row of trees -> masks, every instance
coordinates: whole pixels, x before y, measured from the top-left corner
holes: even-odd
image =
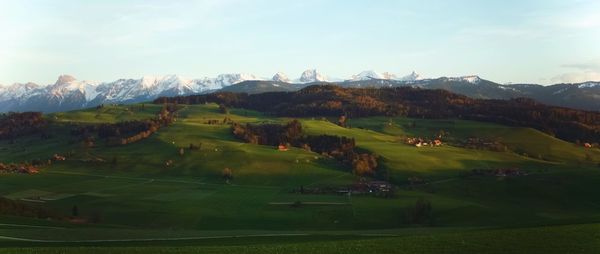
[[[13,112],[6,114],[0,114],[0,139],[13,139],[17,137],[25,135],[38,133],[42,134],[47,125],[47,121],[43,118],[43,114],[39,112],[34,112],[12,113]]]
[[[44,219],[62,219],[63,217],[54,212],[41,207],[32,206],[16,201],[2,197],[0,197],[0,214],[4,215],[19,216],[30,217]]]
[[[405,116],[417,118],[457,118],[498,123],[508,125],[530,127],[546,132],[559,138],[571,141],[579,140],[587,142],[600,142],[600,112],[578,110],[544,105],[530,99],[522,98],[507,100],[491,100],[475,99],[441,90],[429,90],[407,87],[381,88],[344,88],[332,85],[313,85],[296,92],[273,92],[258,94],[233,93],[225,92],[210,94],[174,97],[170,98],[164,97],[156,99],[154,103],[176,102],[182,104],[217,103],[226,107],[234,107],[251,109],[279,116],[302,117],[313,116],[340,116],[355,117],[378,116]]]
[[[15,164],[17,163],[6,164],[0,163],[0,173],[13,173],[30,174],[34,174],[39,172],[39,168],[29,163],[23,163]]]
[[[378,165],[378,156],[365,150],[358,149],[353,138],[344,137],[329,135],[324,135],[312,136],[303,134],[301,123],[296,119],[284,125],[276,124],[244,124],[232,123],[232,131],[235,136],[240,139],[253,144],[277,146],[280,145],[289,145],[302,148],[311,151],[316,152],[335,159],[352,168],[353,172],[357,175],[375,175]]]

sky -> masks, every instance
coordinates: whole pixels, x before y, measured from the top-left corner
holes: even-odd
[[[250,73],[268,78],[277,72],[283,72],[292,78],[298,77],[303,70],[315,68],[330,76],[345,78],[365,70],[387,71],[403,76],[415,71],[426,77],[474,75],[500,83],[539,83],[543,84],[600,80],[600,0],[507,0],[503,1],[433,0],[408,1],[396,0],[313,0],[292,1],[270,0],[199,0],[195,1],[107,0],[0,0],[0,84],[19,82],[53,83],[60,74],[69,74],[83,80],[112,81],[121,78],[137,78],[147,75],[175,74],[190,78],[212,77],[222,73]]]

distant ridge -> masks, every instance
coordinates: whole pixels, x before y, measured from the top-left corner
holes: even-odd
[[[152,100],[158,97],[209,93],[216,91],[259,93],[275,91],[296,91],[310,84],[325,83],[348,87],[394,87],[409,86],[427,89],[442,89],[474,98],[493,99],[508,99],[522,97],[531,98],[546,104],[587,110],[600,111],[600,82],[588,82],[573,84],[559,84],[547,86],[531,84],[518,84],[504,85],[483,79],[476,75],[453,77],[425,78],[414,71],[407,75],[397,75],[389,72],[363,71],[346,79],[330,77],[315,69],[310,69],[301,73],[299,78],[291,79],[284,73],[278,72],[270,78],[259,77],[251,74],[221,74],[214,78],[187,79],[177,75],[157,76],[147,76],[137,79],[121,79],[110,82],[102,82],[79,80],[69,75],[61,75],[54,84],[43,86],[33,83],[18,83],[8,86],[0,86],[0,112],[17,111],[35,111],[52,112],[72,110],[95,106],[106,103],[133,103]]]

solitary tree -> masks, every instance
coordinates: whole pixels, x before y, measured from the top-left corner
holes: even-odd
[[[223,169],[222,174],[223,178],[225,179],[228,184],[229,182],[229,181],[233,179],[233,173],[231,169],[227,167]]]
[[[339,117],[338,121],[338,125],[342,127],[346,127],[347,117],[346,115],[343,115]]]
[[[79,213],[78,208],[75,204],[72,208],[72,216],[75,217],[79,216]]]
[[[416,201],[415,206],[411,212],[410,217],[411,222],[417,224],[425,225],[430,224],[432,224],[432,206],[430,202],[428,200],[421,197]]]
[[[189,150],[200,150],[201,148],[202,143],[198,143],[198,145],[196,145],[192,143],[190,143],[189,146]]]
[[[111,165],[113,168],[117,166],[118,162],[117,161],[117,157],[115,156],[114,155],[111,161]]]
[[[224,104],[220,104],[219,107],[219,111],[224,114],[229,114],[229,110]]]

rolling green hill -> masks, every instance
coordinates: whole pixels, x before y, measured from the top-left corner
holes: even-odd
[[[586,148],[560,140],[533,129],[454,119],[437,120],[377,117],[349,119],[350,128],[343,128],[326,119],[307,117],[299,119],[306,135],[328,134],[355,138],[357,147],[380,155],[380,167],[389,172],[389,181],[397,187],[396,194],[390,199],[371,195],[301,194],[297,189],[323,189],[350,186],[361,180],[346,167],[326,156],[298,148],[280,151],[273,147],[243,143],[232,135],[230,126],[224,120],[242,123],[285,123],[293,119],[272,116],[249,110],[233,109],[223,114],[216,104],[180,105],[175,122],[140,141],[122,146],[111,146],[99,138],[90,148],[70,133],[74,126],[147,119],[155,116],[163,106],[153,104],[113,106],[47,115],[49,137],[42,139],[37,135],[28,135],[12,140],[0,140],[0,163],[15,163],[49,158],[56,154],[66,155],[67,159],[42,168],[39,174],[0,174],[0,195],[33,206],[43,207],[68,217],[72,216],[74,205],[83,222],[74,220],[51,220],[0,215],[0,246],[12,247],[0,251],[25,253],[48,248],[43,251],[105,252],[118,245],[124,251],[149,251],[139,246],[155,238],[158,249],[176,245],[174,253],[201,250],[211,253],[239,252],[243,246],[250,246],[246,253],[262,251],[266,253],[335,252],[364,252],[373,247],[376,253],[404,248],[404,252],[457,252],[458,248],[474,253],[487,252],[509,241],[509,249],[527,252],[564,252],[565,248],[535,249],[545,242],[531,235],[564,242],[566,246],[581,246],[575,252],[590,252],[600,241],[595,231],[600,220],[600,191],[597,187],[600,177],[600,149]],[[412,224],[408,216],[419,198],[426,198],[433,206],[431,223],[423,225]],[[465,148],[454,144],[471,137],[498,140],[508,148],[502,152]],[[403,142],[408,137],[433,137],[441,130],[445,131],[447,143],[438,147],[416,147]],[[471,175],[473,169],[491,169],[518,168],[528,174],[519,176]],[[227,183],[222,176],[223,168],[230,168],[234,178]],[[422,179],[428,184],[410,185],[410,177]],[[582,237],[560,238],[566,231]],[[137,239],[141,241],[111,242],[116,239]],[[78,241],[83,246],[64,249]],[[226,241],[230,246],[216,247]],[[274,245],[269,237],[281,242]],[[88,249],[96,244],[105,247]],[[191,143],[200,149],[189,149]]]

